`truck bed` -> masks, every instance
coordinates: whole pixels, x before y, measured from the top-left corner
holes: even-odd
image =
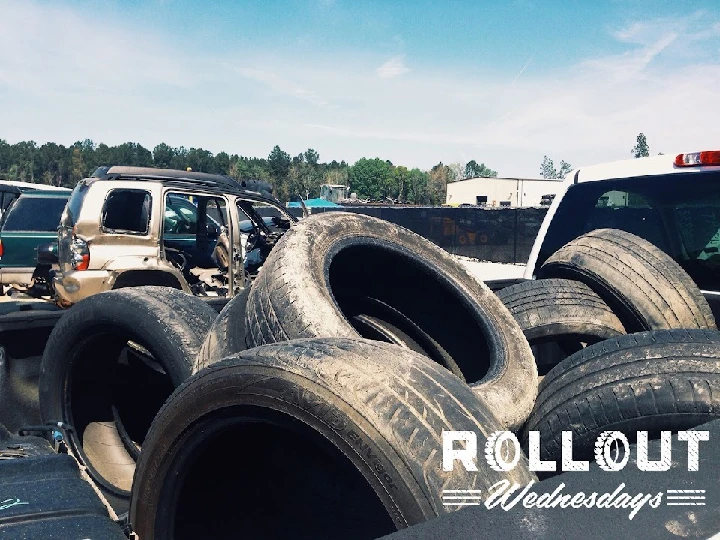
[[[92,538],[107,540],[127,540],[120,525],[111,520],[105,507],[89,483],[82,478],[76,461],[69,455],[56,453],[44,438],[33,436],[12,436],[0,423],[0,527],[0,538],[54,539],[70,540]]]

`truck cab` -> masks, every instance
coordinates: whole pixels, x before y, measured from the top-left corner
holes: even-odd
[[[551,255],[566,243],[594,229],[605,228],[621,229],[646,239],[667,253],[686,271],[702,290],[716,314],[720,311],[720,151],[706,151],[633,159],[580,168],[571,172],[561,186],[542,224],[521,277],[517,268],[507,264],[504,274],[495,266],[489,283],[527,280],[535,278],[537,271]],[[477,274],[482,277],[484,271],[478,270]]]

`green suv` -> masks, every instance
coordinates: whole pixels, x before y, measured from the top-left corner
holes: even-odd
[[[22,193],[3,214],[0,224],[0,288],[13,284],[27,287],[33,284],[37,262],[37,249],[39,245],[57,241],[57,230],[61,216],[70,195],[70,190],[62,191],[47,191],[35,190]]]

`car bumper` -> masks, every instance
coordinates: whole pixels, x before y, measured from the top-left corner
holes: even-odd
[[[35,267],[29,267],[25,268],[17,267],[8,267],[0,269],[0,285],[10,285],[12,284],[24,286],[29,286],[32,282],[33,274],[34,276]]]
[[[77,302],[87,297],[112,288],[113,273],[105,270],[88,270],[84,271],[75,271],[64,274],[57,273],[53,279],[53,285],[58,303],[64,306],[68,306]]]

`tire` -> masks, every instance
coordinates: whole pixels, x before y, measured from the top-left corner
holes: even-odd
[[[155,419],[137,467],[130,509],[130,522],[134,532],[144,540],[230,537],[238,533],[237,510],[242,509],[242,534],[249,537],[338,538],[375,538],[458,508],[443,505],[442,491],[448,489],[486,489],[504,479],[522,484],[535,480],[523,455],[512,472],[498,472],[483,464],[484,439],[501,426],[490,410],[460,380],[424,356],[395,345],[362,339],[327,338],[295,340],[248,350],[202,370],[176,390]],[[441,432],[446,429],[477,432],[477,472],[469,472],[457,461],[451,472],[443,472]],[[279,493],[292,498],[292,504],[269,504]]]
[[[579,237],[562,247],[543,264],[538,273],[539,278],[567,278],[583,282],[595,291],[613,309],[629,332],[645,330],[683,328],[701,328],[716,329],[715,321],[709,304],[691,278],[670,256],[647,241],[630,233],[614,229],[598,229]]]
[[[563,361],[543,379],[535,408],[524,429],[523,438],[526,444],[530,430],[540,431],[540,454],[542,459],[559,461],[561,456],[561,430],[571,431],[573,435],[573,456],[592,458],[595,440],[605,431],[617,430],[625,433],[632,443],[638,430],[648,430],[651,436],[663,430],[686,430],[720,417],[720,333],[708,329],[650,331],[614,338],[589,347]]]
[[[377,340],[383,334],[361,320],[363,315],[387,323],[410,338],[412,343],[421,344],[426,355],[456,373],[474,388],[499,415],[502,424],[510,429],[520,428],[532,408],[537,389],[537,370],[530,348],[509,311],[487,286],[473,278],[464,267],[446,252],[429,241],[402,227],[373,217],[342,212],[333,212],[308,217],[285,233],[268,257],[250,292],[246,318],[248,347],[300,338],[323,337],[364,337]]]
[[[604,301],[585,284],[576,281],[560,279],[540,279],[516,284],[498,291],[497,294],[516,319],[533,350],[540,374],[544,375],[553,366],[566,357],[587,345],[625,334],[624,326]]]
[[[194,363],[193,372],[197,372],[212,363],[233,354],[247,349],[245,323],[245,316],[250,288],[246,287],[242,292],[231,299],[220,312],[212,324],[207,334]]]
[[[99,293],[81,301],[64,314],[53,329],[46,345],[41,364],[39,386],[41,417],[43,422],[64,422],[74,428],[66,435],[69,446],[88,466],[91,476],[113,501],[127,504],[137,454],[153,417],[174,389],[191,375],[194,360],[217,313],[202,301],[178,290],[164,287],[135,287]]]

